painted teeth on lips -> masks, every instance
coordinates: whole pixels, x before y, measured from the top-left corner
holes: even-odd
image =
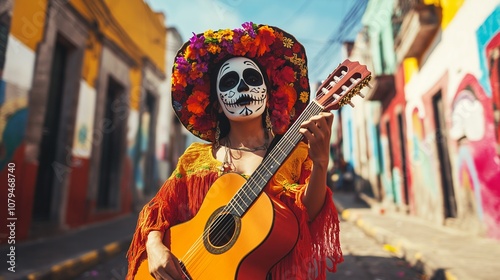
[[[254,104],[258,104],[264,101],[265,97],[258,99],[256,99],[249,95],[243,95],[233,102],[228,102],[224,104],[227,106],[233,106],[231,107],[244,106],[249,105],[253,103]]]

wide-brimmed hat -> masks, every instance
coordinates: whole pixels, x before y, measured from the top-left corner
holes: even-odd
[[[211,30],[198,34],[193,33],[193,37],[181,47],[176,56],[172,72],[172,105],[177,116],[183,125],[197,137],[210,142],[214,142],[218,111],[217,98],[210,97],[211,93],[211,75],[217,75],[215,66],[232,57],[241,56],[249,58],[257,62],[263,69],[267,75],[268,83],[268,110],[274,134],[283,134],[308,104],[310,93],[306,53],[303,45],[298,42],[295,37],[276,27],[265,25],[259,25],[248,22],[236,29]]]

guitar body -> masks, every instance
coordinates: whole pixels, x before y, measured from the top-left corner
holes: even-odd
[[[242,176],[234,173],[229,173],[216,180],[208,192],[198,212],[191,220],[175,226],[170,229],[170,234],[166,234],[164,242],[179,260],[189,278],[194,280],[213,279],[231,279],[246,280],[265,279],[270,269],[281,259],[293,249],[298,238],[298,222],[293,212],[276,199],[270,197],[263,192],[241,218],[224,211],[224,208],[246,181]],[[140,266],[134,279],[153,279],[149,273],[147,259]]]
[[[298,238],[298,222],[292,211],[279,201],[262,192],[269,179],[278,169],[301,139],[300,124],[321,112],[337,109],[347,104],[354,106],[350,101],[356,94],[364,97],[359,91],[370,82],[371,74],[364,65],[346,60],[323,81],[316,94],[316,99],[311,102],[264,159],[248,181],[238,174],[230,173],[222,176],[214,182],[207,194],[197,214],[189,221],[173,227],[166,233],[163,241],[180,261],[187,279],[199,280],[212,279],[264,280],[271,268],[293,249]],[[139,267],[135,279],[152,279],[149,273],[147,259]]]

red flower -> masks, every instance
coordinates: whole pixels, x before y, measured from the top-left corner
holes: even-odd
[[[293,52],[296,53],[300,52],[301,48],[299,43],[295,42],[292,48]]]
[[[283,85],[278,88],[278,95],[283,95],[287,96],[287,102],[286,108],[288,111],[292,109],[296,101],[297,95],[295,90],[294,87],[293,87],[289,85]]]
[[[273,130],[278,134],[284,134],[290,122],[290,118],[287,110],[273,110],[271,113],[271,118],[273,125]]]
[[[214,127],[212,120],[203,115],[199,116],[200,115],[192,115],[189,119],[189,124],[193,125],[194,130],[196,130],[202,132],[210,130]]]
[[[296,78],[295,76],[295,72],[290,66],[286,66],[281,69],[282,70],[276,71],[274,72],[272,78],[271,78],[275,84],[279,86],[295,82]]]
[[[184,90],[173,90],[172,93],[173,99],[176,100],[182,100],[184,96],[185,92]]]
[[[309,83],[307,78],[305,77],[301,77],[300,80],[300,86],[304,89],[308,89]]]
[[[208,106],[209,102],[209,97],[207,93],[203,91],[193,91],[193,92],[189,97],[186,102],[188,111],[194,114],[201,114],[205,112],[205,108]]]

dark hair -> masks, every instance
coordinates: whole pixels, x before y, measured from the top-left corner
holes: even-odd
[[[209,69],[208,74],[210,78],[210,93],[209,98],[210,106],[217,117],[217,119],[220,131],[220,138],[227,136],[230,130],[230,126],[229,119],[225,116],[224,112],[219,113],[220,106],[217,95],[217,90],[216,86],[217,82],[217,75],[223,63],[235,56],[230,56],[223,59],[219,62]],[[255,60],[251,58],[245,57],[251,60],[257,65],[263,76],[264,82],[267,88],[268,98],[269,98],[270,85],[266,70]],[[262,116],[262,124],[265,129],[266,126],[266,116],[269,112],[266,109]]]

